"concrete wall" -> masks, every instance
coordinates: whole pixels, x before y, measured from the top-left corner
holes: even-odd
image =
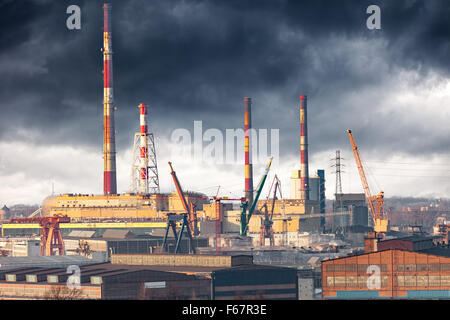
[[[299,278],[298,281],[298,287],[299,291],[298,296],[299,296],[299,300],[313,300],[314,298],[314,279],[312,278]]]

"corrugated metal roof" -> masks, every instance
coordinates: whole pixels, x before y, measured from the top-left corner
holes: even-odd
[[[71,265],[82,265],[98,263],[99,261],[90,259],[83,256],[75,255],[66,255],[64,256],[58,255],[54,256],[45,256],[23,257],[0,257],[0,270],[4,270],[13,268],[32,267],[65,267]]]
[[[308,264],[317,264],[315,263],[320,262],[320,257],[314,256],[315,257],[311,257],[308,261]]]
[[[108,229],[103,233],[102,237],[104,238],[117,239],[124,239],[132,237],[134,238],[135,237],[134,233],[129,230],[120,230]]]
[[[402,241],[414,242],[429,241],[434,239],[437,237],[429,236],[419,236],[415,235],[413,236],[409,236],[398,238],[391,239],[382,241],[382,242],[389,241],[401,240]]]
[[[450,250],[449,248],[435,247],[433,248],[431,248],[417,251],[418,253],[422,253],[432,255],[446,257],[450,257]]]
[[[208,268],[196,267],[184,268],[180,267],[176,268],[172,268],[163,266],[141,266],[119,265],[115,265],[108,263],[96,263],[98,264],[80,266],[80,272],[83,277],[82,279],[82,283],[86,283],[90,282],[90,276],[102,277],[106,278],[110,277],[125,276],[128,281],[133,281],[139,278],[149,278],[180,279],[210,278],[210,273],[217,268]],[[66,269],[54,268],[17,268],[8,270],[8,273],[13,274],[40,274],[41,276],[52,275],[60,275],[65,282],[65,276],[68,276]],[[46,284],[46,279],[41,282]],[[24,281],[24,279],[18,281]]]
[[[222,272],[220,271],[247,270],[276,270],[293,271],[297,272],[297,269],[293,268],[277,266],[267,265],[258,265],[255,264],[251,265],[242,265],[224,268],[216,270],[217,271]]]
[[[68,234],[68,237],[85,238],[92,238],[94,235],[96,231],[77,230],[74,230]]]

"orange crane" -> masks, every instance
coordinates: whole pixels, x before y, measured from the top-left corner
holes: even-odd
[[[60,229],[60,223],[69,223],[71,219],[67,216],[55,215],[50,217],[43,217],[21,218],[16,218],[10,219],[10,223],[39,223],[41,230],[41,236],[40,243],[41,253],[40,251],[41,256],[50,256],[55,254],[55,249],[57,249],[59,255],[64,255],[65,248]]]
[[[186,200],[185,196],[178,179],[176,174],[172,167],[172,163],[168,162],[171,170],[171,174],[179,196],[185,211],[188,217],[188,221],[192,235],[192,236],[196,236],[199,234],[197,218],[196,209],[195,207],[191,202],[189,206]]]
[[[367,200],[369,205],[369,209],[374,223],[374,230],[378,237],[384,237],[384,233],[387,232],[388,220],[384,212],[384,193],[382,190],[378,195],[372,196],[370,190],[364,171],[357,147],[354,139],[351,130],[347,130],[358,169],[361,180]]]

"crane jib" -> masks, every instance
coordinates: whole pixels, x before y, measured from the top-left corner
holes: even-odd
[[[263,176],[258,186],[255,198],[250,209],[248,213],[248,215],[245,215],[246,206],[243,206],[241,220],[241,235],[246,235],[250,219],[256,207],[259,198],[261,193],[270,168],[272,162],[272,158],[271,158]]]
[[[373,220],[375,224],[380,223],[380,220],[384,220],[385,224],[388,221],[384,218],[383,207],[383,200],[384,196],[382,191],[377,197],[372,196],[370,190],[365,174],[356,144],[352,134],[351,130],[347,130],[356,162],[363,187],[369,206],[369,210],[371,214]],[[383,226],[383,231],[386,226]]]

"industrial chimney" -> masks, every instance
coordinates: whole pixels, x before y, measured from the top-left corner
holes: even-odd
[[[148,142],[147,119],[147,108],[144,103],[139,104],[140,116],[140,135],[139,139],[140,139],[139,145],[140,151],[140,178],[139,189],[140,193],[145,194],[149,193],[148,186]]]
[[[104,18],[104,25],[103,42],[104,40],[103,55],[104,64],[103,68],[104,88],[104,98],[103,102],[104,108],[104,142],[103,147],[104,169],[104,195],[117,194],[116,169],[115,133],[113,99],[113,80],[111,30],[111,4],[103,4]]]
[[[307,97],[304,95],[300,95],[300,128],[301,132],[300,139],[301,164],[300,167],[301,171],[300,182],[300,199],[309,200],[309,172],[308,165],[309,167],[308,158],[308,146],[307,123]]]
[[[244,100],[245,110],[244,119],[245,141],[245,197],[248,203],[248,207],[252,206],[253,198],[253,179],[252,160],[251,145],[252,147],[251,140],[251,98],[245,97]]]

